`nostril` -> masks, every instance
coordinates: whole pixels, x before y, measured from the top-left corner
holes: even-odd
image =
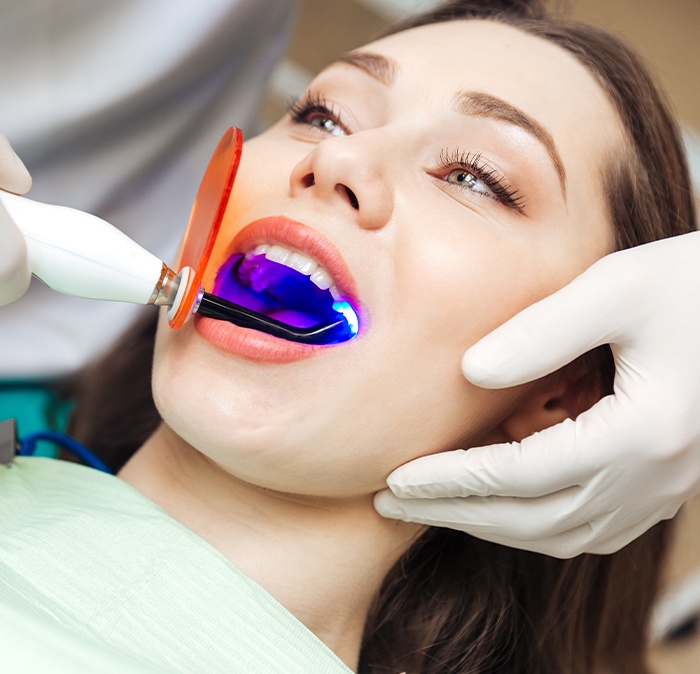
[[[349,188],[345,186],[344,188],[349,199],[351,205],[355,210],[359,210],[359,202],[355,194]]]
[[[301,181],[304,187],[307,188],[311,187],[315,185],[315,178],[313,173],[309,173],[303,177]]]

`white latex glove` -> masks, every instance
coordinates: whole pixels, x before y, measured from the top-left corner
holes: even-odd
[[[671,518],[691,495],[700,492],[700,231],[608,255],[559,292],[530,307],[487,336],[465,354],[461,368],[471,383],[490,388],[513,386],[546,375],[600,344],[611,343],[616,365],[614,392],[578,417],[526,438],[523,442],[459,450],[418,459],[395,470],[388,478],[389,490],[378,493],[374,504],[383,516],[457,529],[490,541],[566,559],[584,552],[605,554],[615,552],[662,519]]]
[[[10,219],[6,211],[0,203],[0,306],[11,302],[20,297],[26,290],[29,284],[31,273],[27,262],[25,241],[21,234]],[[24,194],[31,186],[31,178],[24,165],[12,149],[5,136],[0,133],[0,189],[19,194]]]

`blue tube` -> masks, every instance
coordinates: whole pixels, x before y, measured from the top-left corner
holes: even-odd
[[[21,440],[21,444],[18,453],[21,456],[33,456],[35,452],[37,442],[42,440],[52,442],[73,454],[86,465],[106,473],[112,474],[112,470],[98,457],[94,453],[81,443],[67,435],[59,432],[51,431],[41,431],[25,435]]]

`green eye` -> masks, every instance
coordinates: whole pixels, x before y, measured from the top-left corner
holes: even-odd
[[[333,104],[326,100],[322,95],[306,92],[301,98],[290,105],[289,113],[292,121],[296,124],[301,124],[313,127],[326,134],[333,136],[342,136],[346,135],[341,116],[335,111]]]
[[[447,181],[456,184],[460,184],[465,185],[469,187],[473,187],[477,182],[477,178],[472,174],[462,170],[456,170],[451,172],[447,177]]]
[[[479,178],[472,173],[463,169],[454,169],[447,174],[446,181],[449,183],[461,186],[476,192],[488,195],[493,195],[492,190]]]
[[[482,157],[481,152],[464,152],[456,148],[446,148],[441,151],[437,162],[436,177],[448,184],[453,185],[472,194],[479,194],[490,198],[519,213],[523,212],[524,204],[524,198],[518,191],[510,187],[504,174]]]
[[[327,116],[317,115],[309,118],[307,123],[310,125],[320,129],[329,134],[335,136],[341,136],[345,134],[342,129],[334,120]]]

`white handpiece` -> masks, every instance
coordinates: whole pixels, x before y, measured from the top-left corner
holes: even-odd
[[[119,301],[141,304],[172,304],[180,280],[161,260],[144,249],[119,230],[100,218],[68,207],[49,205],[5,192],[0,191],[0,201],[25,238],[30,268],[33,274],[51,288],[65,294],[86,298]]]

